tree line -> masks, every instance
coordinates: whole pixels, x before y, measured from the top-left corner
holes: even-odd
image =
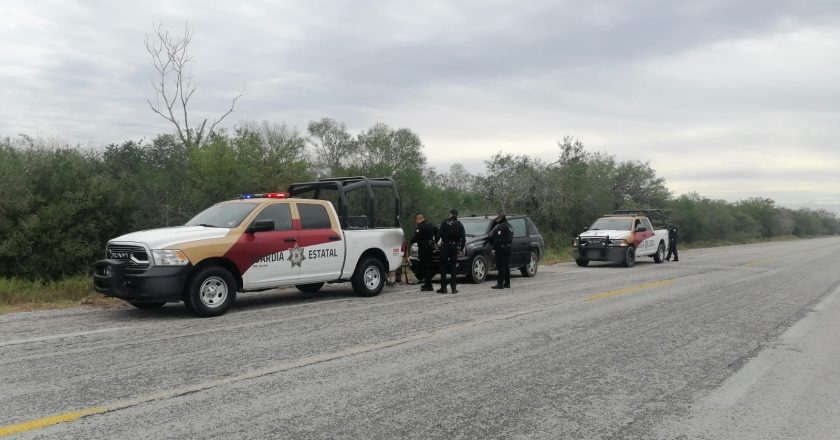
[[[51,280],[86,273],[94,261],[103,257],[106,240],[131,231],[181,224],[209,205],[244,193],[283,190],[291,183],[327,176],[356,175],[394,178],[402,196],[402,223],[410,235],[413,215],[421,211],[434,220],[443,219],[451,206],[465,213],[517,212],[531,215],[554,250],[569,246],[571,238],[597,217],[619,208],[665,207],[672,221],[680,225],[683,237],[687,242],[744,241],[790,235],[802,237],[840,233],[840,221],[834,213],[818,210],[782,208],[769,199],[753,198],[733,203],[709,199],[693,193],[674,197],[647,162],[621,161],[606,153],[587,151],[582,143],[568,137],[558,142],[557,157],[550,162],[528,156],[498,153],[486,160],[484,173],[472,174],[458,163],[441,173],[429,166],[420,137],[408,128],[395,128],[380,123],[354,134],[338,121],[326,118],[309,123],[304,132],[280,123],[246,122],[236,129],[210,133],[203,143],[185,142],[178,134],[161,134],[149,140],[130,140],[96,149],[73,146],[60,140],[24,136],[0,138],[0,277]]]

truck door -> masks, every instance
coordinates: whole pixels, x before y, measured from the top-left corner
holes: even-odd
[[[293,228],[290,203],[284,202],[265,206],[252,222],[263,220],[272,220],[275,224],[274,230],[251,233],[244,233],[233,249],[239,258],[253,262],[243,275],[243,279],[246,288],[257,288],[276,285],[296,283],[300,271],[300,265],[293,264],[290,259],[292,251],[297,244],[299,236],[299,232]]]
[[[300,283],[332,280],[339,279],[345,256],[343,236],[335,216],[331,216],[324,203],[295,201],[295,204],[300,221],[299,237],[300,237],[299,245],[301,249],[300,278]]]
[[[636,255],[645,255],[650,253],[656,249],[654,242],[651,238],[654,234],[650,221],[646,218],[635,219],[634,226],[634,243],[636,247]]]

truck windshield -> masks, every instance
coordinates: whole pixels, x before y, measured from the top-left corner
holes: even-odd
[[[259,203],[219,203],[208,208],[197,215],[187,222],[185,226],[198,226],[228,228],[233,228],[238,226],[243,220]]]
[[[622,218],[600,218],[591,225],[590,230],[630,230],[632,223],[632,219]]]
[[[488,232],[491,221],[487,219],[481,218],[480,219],[461,219],[461,223],[463,224],[465,231],[466,236],[479,236],[484,235]]]

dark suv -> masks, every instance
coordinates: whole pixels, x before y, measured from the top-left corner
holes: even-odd
[[[464,226],[466,234],[466,242],[465,255],[458,257],[458,274],[466,275],[469,280],[477,284],[483,282],[491,270],[495,270],[495,260],[491,253],[492,247],[485,241],[493,225],[496,214],[483,214],[458,218]],[[543,257],[545,248],[544,239],[531,219],[524,215],[508,215],[507,219],[513,231],[513,239],[510,265],[512,269],[519,268],[523,276],[532,277],[536,274],[539,261]],[[412,270],[416,275],[419,271],[419,262],[416,244],[410,250],[410,262]],[[439,252],[436,248],[434,253],[431,268],[437,275],[440,271]]]

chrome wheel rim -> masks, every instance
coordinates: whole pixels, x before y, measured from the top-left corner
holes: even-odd
[[[379,270],[374,266],[369,266],[364,273],[364,283],[367,289],[371,290],[375,290],[379,285],[381,281],[381,274]]]
[[[226,282],[221,278],[217,276],[211,276],[202,283],[199,290],[199,295],[201,303],[208,308],[218,308],[224,303],[228,296],[228,287]]]
[[[660,260],[664,260],[665,254],[665,250],[664,245],[660,244],[658,251],[659,257]]]
[[[487,269],[485,261],[481,257],[474,259],[473,266],[473,275],[476,280],[481,280],[485,278]]]
[[[533,274],[536,272],[537,262],[536,254],[533,252],[531,252],[531,258],[529,263],[527,267],[527,271],[531,274]]]

